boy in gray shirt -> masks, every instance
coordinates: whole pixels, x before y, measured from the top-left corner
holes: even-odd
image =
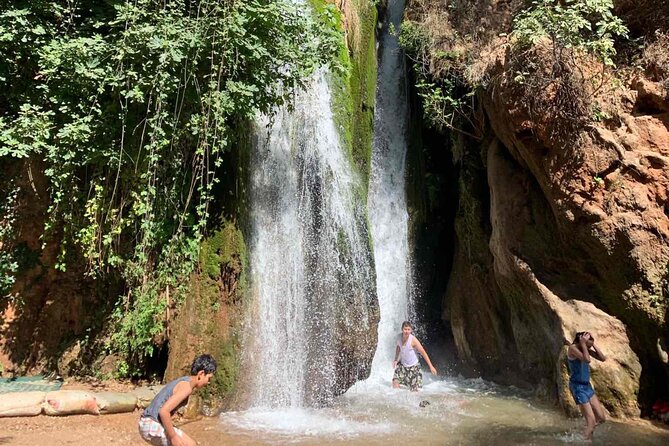
[[[139,432],[142,438],[149,443],[156,446],[196,446],[196,442],[180,430],[174,427],[171,418],[174,412],[181,407],[186,405],[193,390],[201,388],[207,385],[215,372],[217,364],[211,355],[204,354],[197,357],[193,362],[191,367],[190,376],[183,376],[168,383],[156,396],[151,403],[143,412],[139,420]]]

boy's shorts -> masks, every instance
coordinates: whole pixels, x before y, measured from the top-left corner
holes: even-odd
[[[416,390],[422,387],[422,375],[420,367],[420,363],[410,367],[406,367],[399,362],[395,369],[394,374],[393,380],[397,381],[400,385],[404,385],[408,386],[412,390]]]
[[[140,417],[138,426],[140,435],[145,441],[152,445],[159,446],[171,446],[171,441],[166,437],[164,428],[161,424],[149,417]],[[177,428],[174,429],[178,436],[183,436],[183,432]]]

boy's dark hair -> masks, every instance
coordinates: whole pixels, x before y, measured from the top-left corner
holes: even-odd
[[[215,373],[217,367],[217,363],[211,355],[207,354],[202,354],[195,359],[192,364],[191,369],[191,375],[197,375],[199,371],[204,371],[206,374]]]
[[[582,336],[588,332],[582,331],[584,332],[577,332],[573,341],[572,344],[577,344],[579,343]],[[590,335],[590,339],[594,342],[595,339],[591,332]]]
[[[413,329],[413,328],[412,324],[408,321],[404,321],[402,324],[402,329],[406,327],[409,327]]]

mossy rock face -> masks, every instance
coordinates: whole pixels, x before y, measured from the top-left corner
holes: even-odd
[[[199,259],[201,272],[207,275],[208,278],[216,280],[221,276],[222,270],[227,269],[236,274],[241,276],[243,268],[247,261],[246,247],[242,232],[232,223],[225,221],[220,229],[202,243],[200,250],[200,255]]]
[[[346,0],[342,2],[336,2],[341,9],[336,10],[336,26],[343,36],[337,63],[339,68],[332,70],[332,107],[336,125],[340,132],[340,137],[356,167],[363,176],[365,186],[368,182],[371,163],[377,70],[375,33],[377,18],[377,9],[371,0]],[[318,12],[335,4],[334,0],[309,0],[314,9]]]
[[[219,229],[202,242],[201,248],[199,272],[192,275],[188,292],[183,304],[170,326],[169,356],[165,379],[170,380],[188,373],[191,362],[198,354],[208,353],[214,356],[218,365],[215,375],[208,387],[200,391],[203,411],[209,414],[213,413],[229,401],[235,391],[239,366],[240,340],[239,325],[243,317],[246,288],[245,273],[247,262],[245,241],[242,232],[231,221],[223,221]]]

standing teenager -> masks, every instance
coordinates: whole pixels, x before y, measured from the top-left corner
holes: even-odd
[[[437,371],[433,365],[427,353],[419,341],[412,333],[412,324],[405,320],[402,324],[402,331],[397,340],[395,359],[393,362],[394,374],[392,384],[394,388],[399,388],[401,384],[408,386],[411,391],[416,391],[422,387],[422,375],[419,360],[416,352],[418,352],[426,361],[432,374],[436,375]]]
[[[604,353],[595,346],[595,338],[588,332],[578,332],[573,342],[569,347],[567,356],[570,375],[569,386],[570,391],[576,403],[579,407],[585,419],[586,424],[584,431],[584,436],[586,440],[591,440],[595,427],[599,424],[603,423],[606,419],[605,411],[598,399],[590,382],[590,365],[591,357],[603,362],[607,359]]]

